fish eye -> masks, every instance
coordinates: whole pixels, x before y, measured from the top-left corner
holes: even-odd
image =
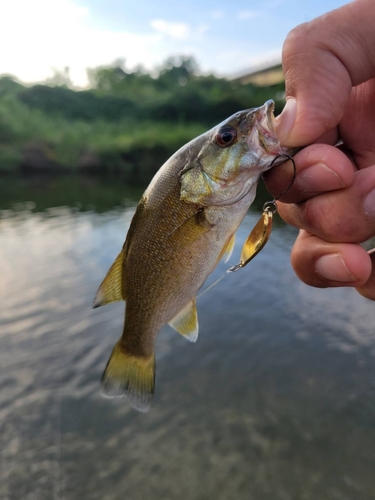
[[[227,147],[234,143],[237,137],[237,132],[235,128],[231,127],[222,127],[218,132],[216,136],[216,142],[219,146],[223,147]]]

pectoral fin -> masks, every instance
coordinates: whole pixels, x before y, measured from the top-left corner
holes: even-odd
[[[168,236],[168,244],[173,248],[179,249],[182,245],[186,247],[197,242],[198,241],[213,228],[213,223],[212,225],[208,219],[207,221],[205,210],[202,208],[188,217],[177,227],[172,229],[172,230]]]
[[[219,257],[218,262],[223,258],[225,263],[229,260],[232,254],[235,244],[236,237],[235,232],[231,237],[229,241],[227,243],[223,248],[222,252]]]
[[[109,303],[117,301],[125,300],[125,297],[123,293],[124,287],[124,275],[123,266],[124,248],[118,256],[112,265],[100,286],[96,294],[93,305],[93,309]]]
[[[196,305],[196,299],[188,303],[168,324],[190,341],[193,342],[197,341],[199,327],[198,323],[198,319]]]
[[[245,267],[262,249],[268,241],[271,232],[272,226],[272,212],[267,210],[268,211],[264,211],[260,219],[256,225],[251,232],[244,245],[241,252],[240,263],[241,267]]]

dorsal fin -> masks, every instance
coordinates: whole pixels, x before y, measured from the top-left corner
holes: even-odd
[[[196,305],[196,300],[195,298],[185,306],[168,324],[190,341],[193,342],[197,341],[199,327],[198,323],[198,319]]]
[[[125,300],[123,290],[125,290],[124,281],[123,261],[124,253],[124,248],[118,256],[110,268],[106,276],[102,282],[96,294],[93,305],[93,309],[109,303],[117,301]]]

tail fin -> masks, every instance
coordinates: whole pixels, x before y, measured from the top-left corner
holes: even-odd
[[[101,379],[103,394],[108,397],[118,397],[126,395],[133,407],[142,412],[148,411],[154,392],[155,370],[155,358],[153,354],[148,358],[134,356],[123,351],[119,340],[114,348]]]

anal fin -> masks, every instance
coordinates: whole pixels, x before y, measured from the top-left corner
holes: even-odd
[[[124,277],[123,266],[124,248],[117,257],[101,284],[96,294],[93,305],[93,309],[109,303],[117,301],[126,300],[123,292],[124,288]]]
[[[196,305],[196,300],[195,298],[185,306],[168,324],[182,335],[188,340],[192,342],[196,341],[198,337],[198,333],[199,329],[197,312]]]

